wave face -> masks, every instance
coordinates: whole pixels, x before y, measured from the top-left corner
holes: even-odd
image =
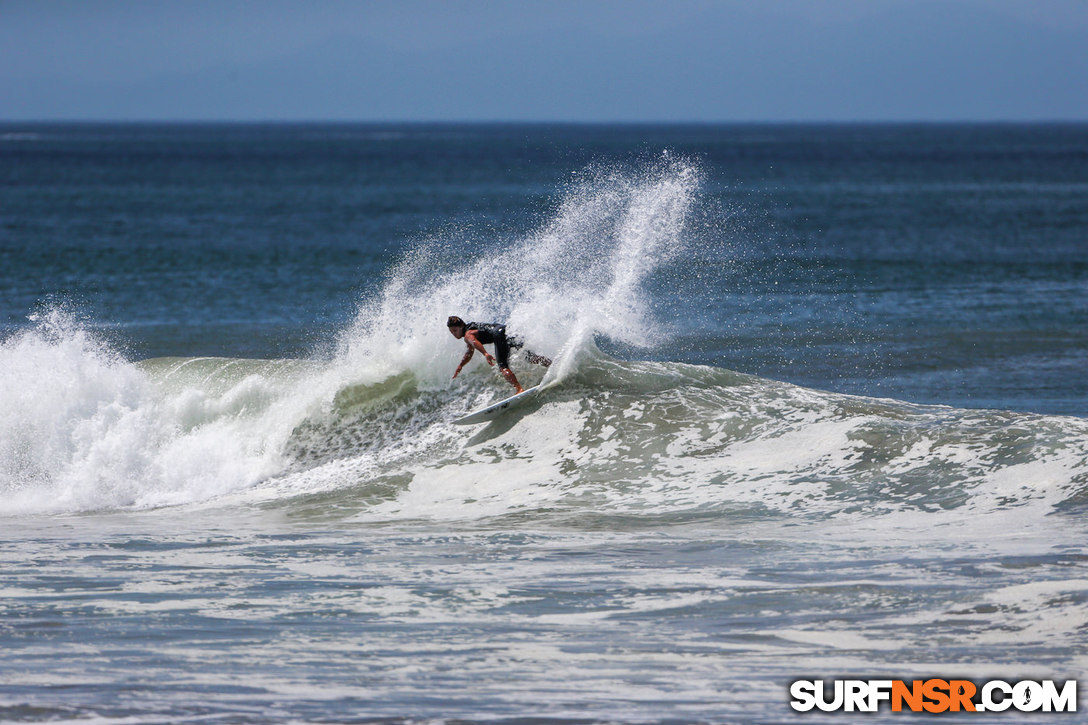
[[[288,446],[293,460],[307,472],[283,479],[284,486],[311,486],[337,492],[314,500],[319,509],[342,508],[369,519],[462,518],[516,514],[578,523],[627,516],[655,523],[758,516],[872,516],[928,513],[966,515],[1032,509],[1041,515],[1080,502],[1088,488],[1088,424],[1081,420],[992,411],[960,410],[832,394],[708,367],[656,362],[622,362],[585,350],[578,370],[547,390],[529,407],[511,413],[468,439],[447,421],[492,396],[421,390],[417,380],[407,375],[347,391],[329,416],[297,429]],[[364,481],[355,489],[343,488],[348,481]]]
[[[617,360],[599,351],[596,340],[605,339],[634,350],[658,342],[654,304],[644,291],[645,281],[685,253],[685,229],[701,180],[694,165],[666,158],[639,174],[593,169],[575,180],[549,225],[501,249],[465,254],[462,245],[424,244],[392,271],[376,297],[364,301],[329,359],[260,361],[213,358],[162,358],[134,363],[81,327],[72,316],[56,309],[39,314],[35,328],[11,336],[0,345],[0,513],[23,513],[278,501],[300,511],[372,520],[465,519],[511,515],[591,526],[605,517],[677,522],[744,516],[859,516],[974,515],[1007,511],[1047,513],[1080,505],[1088,498],[1088,423],[1080,419],[926,406],[833,394],[704,366]],[[548,372],[516,360],[513,366],[526,385],[543,381],[546,388],[533,404],[477,430],[452,426],[451,420],[512,391],[477,358],[456,381],[449,379],[464,348],[443,327],[450,313],[479,321],[504,320],[533,349],[557,359]]]

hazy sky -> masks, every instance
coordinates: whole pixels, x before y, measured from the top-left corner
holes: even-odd
[[[445,0],[0,0],[0,119],[313,120],[529,120],[600,121],[905,120],[1088,120],[1088,0]]]

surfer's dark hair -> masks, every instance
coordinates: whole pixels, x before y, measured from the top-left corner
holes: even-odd
[[[452,328],[452,327],[465,326],[466,324],[460,317],[456,316],[449,316],[447,322],[447,327]]]

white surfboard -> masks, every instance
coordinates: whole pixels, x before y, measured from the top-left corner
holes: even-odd
[[[458,425],[468,425],[488,422],[501,415],[510,409],[520,405],[530,398],[542,388],[538,385],[486,407],[473,412],[452,422]]]

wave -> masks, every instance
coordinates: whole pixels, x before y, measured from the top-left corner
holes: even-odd
[[[639,175],[592,169],[575,181],[551,223],[532,236],[472,256],[437,242],[423,245],[391,272],[377,297],[362,302],[355,322],[340,335],[335,354],[326,359],[264,361],[211,358],[163,358],[133,363],[58,309],[40,314],[32,327],[0,341],[0,514],[71,512],[175,506],[254,504],[286,505],[294,514],[390,521],[516,516],[589,525],[608,517],[661,521],[735,520],[739,517],[857,517],[1028,512],[1042,516],[1088,502],[1088,422],[1080,419],[919,405],[828,393],[706,366],[619,360],[602,353],[594,341],[604,338],[636,351],[655,315],[641,287],[646,278],[685,250],[684,227],[700,181],[695,167],[667,158]],[[557,358],[536,401],[486,426],[465,431],[451,420],[512,392],[493,370],[477,361],[456,380],[449,380],[462,349],[443,327],[449,313],[479,320],[506,320],[531,347]],[[543,368],[515,367],[526,385],[542,381]]]
[[[607,357],[588,342],[576,370],[544,389],[535,402],[477,430],[454,426],[451,420],[510,391],[482,364],[447,388],[428,386],[426,378],[405,370],[371,382],[334,383],[343,373],[330,363],[199,358],[124,362],[76,332],[46,340],[31,333],[4,345],[4,356],[24,362],[22,395],[12,399],[0,431],[4,512],[72,511],[203,503],[276,502],[313,514],[380,520],[476,518],[515,514],[574,520],[615,516],[700,518],[780,515],[814,517],[961,511],[970,515],[1029,508],[1042,514],[1082,505],[1088,496],[1088,422],[1081,419],[919,405],[823,392],[710,367],[663,362],[626,362]]]

